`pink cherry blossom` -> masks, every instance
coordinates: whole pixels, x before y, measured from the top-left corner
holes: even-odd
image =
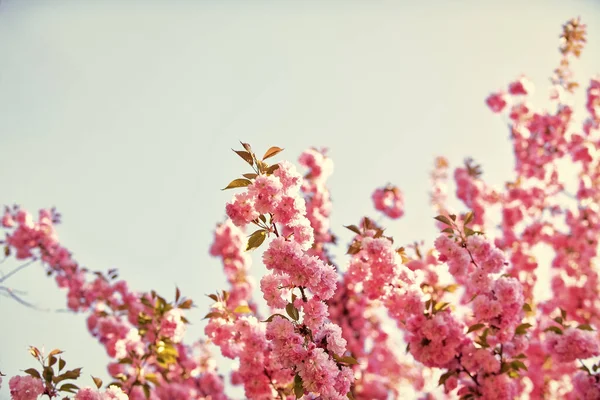
[[[9,381],[9,385],[11,397],[14,400],[35,400],[44,393],[45,388],[42,380],[28,375],[24,376],[14,376]]]

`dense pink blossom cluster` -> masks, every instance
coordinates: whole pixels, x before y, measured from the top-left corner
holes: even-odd
[[[456,320],[449,312],[445,311],[436,314],[430,318],[423,315],[415,315],[408,319],[406,324],[407,334],[406,340],[410,346],[410,350],[416,360],[430,367],[438,367],[443,368],[455,358],[459,353],[459,347],[463,339],[463,325]]]
[[[559,334],[553,331],[546,332],[546,338],[545,345],[547,352],[551,354],[554,359],[560,362],[565,362],[574,361],[578,359],[586,359],[600,355],[600,339],[596,332],[591,332],[573,328],[569,328]]]
[[[89,332],[103,345],[111,360],[107,370],[115,381],[99,389],[68,387],[76,400],[226,399],[223,377],[218,374],[207,344],[216,345],[224,357],[237,361],[232,369],[231,384],[243,386],[245,399],[383,400],[408,397],[406,385],[412,386],[415,398],[499,399],[536,398],[600,399],[600,348],[600,278],[597,268],[600,222],[600,79],[592,79],[585,93],[585,116],[577,122],[575,111],[564,99],[577,88],[569,67],[572,57],[578,57],[585,42],[585,26],[573,19],[562,28],[560,66],[553,72],[553,110],[537,110],[528,102],[534,86],[523,76],[484,100],[493,112],[506,114],[515,157],[514,178],[501,189],[493,189],[483,178],[481,167],[469,160],[454,170],[455,197],[467,208],[456,215],[448,211],[449,160],[437,157],[432,175],[431,203],[438,215],[436,225],[442,231],[430,248],[424,241],[401,247],[369,218],[363,217],[359,226],[346,226],[354,234],[347,248],[347,263],[334,265],[328,247],[336,243],[330,224],[331,201],[326,182],[334,166],[324,150],[310,149],[302,153],[298,163],[308,170],[303,178],[290,162],[266,163],[283,149],[271,147],[260,160],[246,143],[238,154],[254,170],[226,186],[239,191],[224,208],[229,219],[217,226],[210,254],[220,259],[230,288],[209,296],[213,301],[204,331],[208,340],[189,345],[183,343],[187,320],[184,312],[193,305],[177,291],[173,304],[153,292],[137,294],[113,271],[93,273],[81,267],[59,241],[54,227],[60,216],[53,210],[41,210],[37,219],[18,207],[5,209],[1,222],[6,231],[5,254],[23,262],[41,261],[47,271],[66,292],[69,310],[86,313]],[[42,374],[29,368],[26,376],[14,376],[8,383],[13,400],[37,399],[42,393],[54,399],[60,390],[45,368]],[[372,196],[376,208],[392,219],[404,215],[404,197],[398,188],[389,186],[376,189]],[[261,316],[258,303],[253,302],[249,252],[264,245],[261,259],[268,273],[260,279],[260,288],[270,316]],[[543,274],[549,274],[548,299],[540,299],[536,290]],[[56,365],[52,355],[43,358],[34,347],[37,360]],[[8,291],[3,282],[22,267],[0,277],[0,288]],[[439,379],[437,389],[428,382]]]
[[[226,205],[226,213],[234,224],[241,227],[250,223],[261,215],[266,214],[273,214],[273,221],[282,225],[286,229],[283,234],[294,234],[294,241],[298,243],[306,250],[312,246],[314,239],[314,234],[306,215],[306,205],[304,199],[298,195],[302,179],[291,163],[281,163],[272,175],[260,175],[248,186],[246,191],[235,195],[233,201]]]
[[[39,379],[28,375],[26,376],[15,376],[10,379],[9,384],[10,392],[12,400],[35,400],[44,393],[45,389],[44,383]]]
[[[158,373],[162,371],[172,384],[179,384],[196,393],[203,393],[195,388],[198,381],[210,379],[219,383],[211,385],[214,391],[205,394],[221,399],[224,387],[213,366],[206,369],[183,360],[187,357],[192,362],[193,347],[179,345],[186,330],[182,309],[174,308],[156,313],[154,299],[150,294],[140,295],[130,290],[126,282],[116,279],[116,270],[109,271],[108,276],[101,273],[92,273],[78,264],[67,249],[60,244],[54,225],[59,222],[59,216],[54,210],[41,210],[37,222],[27,211],[17,208],[7,208],[1,221],[6,230],[6,252],[14,252],[16,259],[27,261],[41,261],[46,267],[49,274],[53,274],[59,287],[67,289],[67,304],[69,309],[75,312],[88,312],[87,325],[90,332],[105,348],[107,353],[114,361],[109,364],[109,373],[114,377],[125,377],[119,383],[129,391],[129,397],[135,400],[145,398],[144,391],[135,383],[140,381],[140,368],[143,364],[147,373]],[[149,348],[164,340],[173,344],[176,366],[170,367],[161,362],[157,355],[148,354]],[[140,325],[140,312],[148,317],[146,325]],[[198,370],[195,378],[186,377],[187,371]],[[111,396],[116,390],[110,389],[105,396]],[[146,304],[140,300],[145,297]],[[144,336],[139,333],[146,330]],[[128,362],[120,362],[126,358]]]
[[[478,225],[483,225],[484,221],[486,205],[486,189],[484,186],[482,181],[478,179],[476,172],[472,171],[468,166],[465,168],[457,168],[454,173],[454,177],[456,184],[456,195],[474,214],[475,218],[474,223]]]
[[[322,300],[326,300],[332,297],[336,287],[337,274],[332,266],[324,262],[319,258],[315,256],[311,256],[302,249],[301,245],[294,241],[289,241],[282,237],[278,237],[271,242],[269,248],[263,253],[263,261],[267,269],[272,271],[278,277],[294,286],[307,288],[316,296]],[[265,294],[265,296],[276,297],[274,293]],[[268,287],[273,289],[273,285]]]
[[[500,375],[491,375],[482,381],[481,390],[481,398],[484,399],[496,400],[513,399],[518,395],[518,389],[514,380],[510,378],[505,374]]]
[[[223,223],[218,225],[215,231],[215,237],[209,251],[211,256],[222,258],[223,267],[226,277],[230,284],[228,303],[231,307],[235,307],[243,303],[251,300],[253,286],[253,280],[248,274],[251,263],[251,259],[249,255],[243,251],[246,243],[246,239],[243,231],[235,225],[229,219]]]
[[[111,386],[103,392],[98,391],[97,389],[87,388],[83,388],[76,393],[74,400],[128,400],[129,398],[126,393],[123,392],[122,389],[116,386]]]
[[[353,255],[348,268],[348,274],[356,283],[361,282],[364,293],[369,299],[374,300],[382,297],[390,291],[397,284],[414,284],[416,277],[413,271],[405,267],[402,263],[400,256],[392,247],[392,243],[388,238],[382,237],[374,238],[375,231],[370,231],[364,237],[360,238],[360,249],[357,253]]]
[[[205,332],[215,345],[219,346],[223,355],[232,359],[239,358],[240,366],[235,375],[236,379],[235,383],[243,383],[246,397],[250,399],[267,399],[272,398],[277,390],[290,382],[293,377],[289,372],[280,370],[278,361],[274,356],[272,345],[267,341],[264,324],[260,324],[255,317],[234,317],[230,318],[220,317],[213,317],[206,327]]]
[[[336,363],[328,354],[344,354],[346,350],[346,342],[341,336],[341,331],[338,326],[330,323],[323,326],[316,336],[317,342],[324,343],[325,349],[311,342],[307,348],[304,344],[304,337],[289,320],[276,316],[267,328],[267,338],[273,342],[275,355],[281,362],[283,367],[294,368],[305,383],[305,390],[315,393],[319,393],[323,399],[335,399],[343,400],[350,389],[350,385],[353,380],[353,372],[349,367],[343,366],[340,369]]]
[[[590,375],[583,372],[578,372],[573,378],[573,384],[574,388],[573,392],[570,397],[573,399],[592,400],[600,398],[600,376],[596,375]]]
[[[293,322],[277,316],[267,324],[266,338],[270,341],[267,345],[283,368],[284,378],[275,381],[270,373],[263,373],[267,368],[253,367],[254,373],[262,374],[262,380],[271,384],[261,395],[249,392],[248,377],[240,376],[245,384],[246,393],[249,398],[258,398],[262,395],[271,395],[271,389],[280,392],[282,383],[296,375],[300,377],[304,391],[318,394],[324,399],[343,399],[350,390],[352,371],[349,367],[339,367],[332,355],[343,356],[346,351],[346,342],[341,335],[341,330],[337,325],[326,322],[328,313],[327,306],[323,301],[331,298],[335,292],[338,276],[333,266],[317,255],[311,255],[314,239],[313,225],[324,227],[318,223],[324,221],[329,212],[317,215],[324,204],[317,199],[315,204],[315,193],[324,192],[316,187],[327,177],[327,164],[322,153],[315,151],[307,151],[300,158],[301,162],[310,169],[311,183],[304,186],[302,179],[290,163],[281,162],[272,174],[259,174],[247,187],[243,205],[238,204],[239,193],[225,209],[235,225],[244,226],[250,223],[258,224],[257,217],[268,215],[269,221],[264,217],[263,223],[270,223],[265,229],[266,234],[275,234],[262,258],[265,266],[271,273],[261,279],[261,291],[270,308],[277,309],[292,307],[298,315],[289,314],[297,321],[302,313],[302,322]],[[240,343],[235,339],[243,336],[228,333],[224,336],[211,327],[224,318],[219,316],[212,319],[207,328],[207,335],[220,344],[225,355],[242,358],[241,354],[229,350],[232,343]],[[300,195],[299,187],[304,187],[304,193],[312,192],[313,196],[308,196],[314,206],[310,220],[307,216],[306,202]],[[302,297],[293,296],[291,301],[285,298],[298,289]],[[253,216],[252,221],[238,216],[243,213]],[[253,210],[242,213],[247,205]]]
[[[299,158],[299,163],[308,169],[302,182],[301,188],[306,204],[306,215],[314,232],[314,242],[312,247],[310,253],[318,256],[325,261],[331,261],[324,246],[334,242],[334,237],[330,229],[330,217],[332,205],[329,190],[326,185],[326,182],[333,170],[333,162],[327,155],[326,150],[308,149],[301,154]]]
[[[481,236],[477,235],[470,236],[464,241],[457,241],[442,233],[435,241],[435,246],[439,253],[439,260],[448,264],[450,273],[458,280],[464,279],[470,283],[470,289],[475,293],[486,292],[491,289],[492,281],[491,274],[499,274],[507,263],[504,254],[492,244]]]
[[[378,188],[373,192],[372,197],[374,204],[376,210],[380,211],[390,218],[397,219],[404,215],[404,198],[402,193],[398,187],[389,185],[381,188]]]

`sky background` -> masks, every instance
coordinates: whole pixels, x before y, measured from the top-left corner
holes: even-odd
[[[362,215],[376,216],[369,197],[374,188],[392,181],[405,192],[406,217],[386,226],[400,244],[422,239],[430,243],[436,237],[429,202],[429,174],[435,155],[446,155],[454,168],[470,155],[483,165],[484,178],[498,185],[512,177],[512,155],[505,123],[486,109],[484,98],[524,72],[536,85],[536,95],[542,102],[548,92],[548,78],[559,61],[558,36],[566,19],[580,15],[588,26],[588,46],[575,70],[584,79],[600,71],[600,1],[431,1],[424,3],[395,1],[258,2],[112,1],[1,1],[0,10],[0,204],[19,204],[32,211],[55,205],[64,217],[58,235],[82,265],[97,271],[116,267],[135,290],[155,290],[172,298],[176,285],[199,306],[191,314],[187,340],[199,337],[210,301],[204,295],[227,287],[219,262],[207,256],[214,226],[223,219],[224,205],[233,193],[218,190],[247,169],[247,165],[230,150],[247,141],[260,153],[273,144],[286,149],[276,160],[295,159],[309,146],[328,147],[336,169],[329,182],[334,203],[332,226],[343,245],[351,238],[341,225],[356,223]],[[87,332],[83,315],[35,311],[0,296],[0,370],[10,376],[34,365],[26,347],[63,348],[69,367],[85,367],[81,385],[91,385],[90,374],[104,378],[107,359],[101,346]],[[53,310],[65,308],[65,296],[37,264],[9,280],[13,288],[27,290],[26,300]],[[19,264],[7,262],[0,266],[4,272]],[[8,399],[6,377],[0,399]],[[265,270],[255,264],[256,277]],[[584,103],[581,92],[575,107]]]

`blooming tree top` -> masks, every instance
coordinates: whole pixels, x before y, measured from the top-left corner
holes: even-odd
[[[5,255],[26,263],[0,278],[1,290],[23,304],[29,304],[5,282],[31,262],[38,261],[66,293],[69,310],[86,315],[89,332],[102,344],[111,360],[108,371],[112,379],[107,385],[93,375],[87,388],[73,382],[82,379],[81,368],[69,369],[60,349],[45,353],[34,346],[29,349],[38,365],[13,376],[8,383],[12,399],[60,398],[93,399],[226,399],[225,382],[241,386],[247,399],[376,399],[442,396],[461,400],[535,398],[600,399],[600,367],[598,245],[600,234],[600,79],[592,78],[585,91],[585,119],[576,122],[564,96],[579,93],[569,65],[581,54],[585,41],[585,25],[575,18],[564,25],[560,43],[561,60],[551,79],[554,111],[537,111],[527,101],[534,87],[523,75],[486,99],[489,109],[506,117],[515,157],[514,179],[499,190],[486,183],[483,167],[469,158],[450,175],[450,163],[443,157],[436,158],[431,176],[432,221],[440,231],[436,238],[401,246],[384,228],[407,212],[401,187],[389,183],[373,189],[373,206],[388,219],[378,221],[363,215],[345,226],[353,235],[349,243],[339,243],[330,223],[332,204],[327,182],[334,166],[325,149],[309,148],[298,157],[303,173],[290,161],[274,161],[284,149],[273,146],[260,155],[246,142],[234,151],[248,169],[222,189],[236,191],[224,208],[227,219],[216,226],[210,254],[221,261],[229,287],[208,296],[213,302],[206,315],[205,338],[186,344],[187,311],[195,305],[176,288],[172,302],[155,291],[135,293],[116,271],[94,272],[82,266],[60,242],[55,227],[61,216],[54,210],[41,210],[37,217],[18,207],[6,207],[2,220]],[[535,290],[542,265],[536,254],[542,248],[550,255],[550,299],[536,299]],[[258,284],[263,299],[254,298],[250,251],[256,252],[267,271]],[[228,379],[218,371],[211,350],[236,361]],[[450,211],[448,177],[454,177],[455,195],[462,205],[460,211]],[[564,166],[577,171],[575,193]],[[337,245],[347,254],[341,262],[331,256]]]

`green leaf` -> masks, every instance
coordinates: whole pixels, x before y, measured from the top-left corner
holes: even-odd
[[[63,358],[59,359],[59,372],[66,366],[66,362]]]
[[[532,327],[532,325],[528,323],[525,323],[518,325],[515,331],[515,335],[522,335],[526,334],[528,328]]]
[[[286,306],[286,311],[289,316],[295,321],[298,321],[299,319],[299,312],[295,306],[291,303],[288,303]]]
[[[58,389],[59,391],[71,393],[76,393],[76,391],[80,388],[76,385],[71,383],[65,383]]]
[[[219,311],[212,311],[214,312],[210,312],[204,316],[205,317],[201,319],[222,318],[223,318],[223,313]]]
[[[349,226],[344,226],[344,227],[357,234],[360,235],[361,233],[360,229],[355,225],[347,225]]]
[[[556,333],[560,335],[564,334],[563,333],[563,331],[559,328],[555,326],[550,326],[544,330],[544,332],[548,332],[551,331]]]
[[[524,303],[522,309],[523,311],[528,312],[532,312],[532,308],[531,307],[528,303]]]
[[[561,325],[563,324],[563,318],[561,317],[555,317],[557,318],[552,319],[556,322]]]
[[[271,322],[274,318],[275,316],[279,316],[283,318],[284,319],[289,320],[286,316],[278,313],[276,313],[267,318],[266,320],[260,322]]]
[[[42,373],[42,378],[47,382],[53,381],[54,376],[54,372],[52,368],[50,367],[44,367]]]
[[[351,365],[356,365],[359,363],[358,362],[354,357],[350,356],[338,356],[334,354],[333,359],[334,357],[334,360],[340,363]]]
[[[457,284],[453,284],[446,286],[443,290],[450,293],[454,293],[459,287],[459,285]]]
[[[267,159],[268,158],[272,157],[284,150],[284,149],[274,146],[273,146],[266,151],[262,159],[263,161]]]
[[[252,153],[252,151],[251,146],[247,143],[241,142],[240,140],[240,142],[244,148],[244,149],[250,153]]]
[[[41,379],[40,373],[35,369],[34,368],[30,368],[25,370],[24,371],[24,372],[31,376],[35,378]]]
[[[192,299],[188,299],[182,302],[182,303],[178,305],[178,308],[183,309],[190,309],[193,305],[193,301]]]
[[[481,346],[481,347],[485,348],[489,348],[490,346],[487,341],[487,337],[489,333],[489,328],[485,328],[484,332],[478,337],[479,341],[477,342],[475,342]]]
[[[470,228],[465,226],[464,228],[464,232],[467,237],[476,234],[476,231],[475,231]]]
[[[144,396],[145,394],[146,399],[149,399],[150,397],[150,387],[146,382],[143,386]]]
[[[103,383],[101,379],[97,377],[91,376],[94,382],[94,383],[98,389],[100,389]]]
[[[257,248],[263,243],[266,238],[266,233],[264,229],[263,229],[255,231],[251,234],[248,240],[246,251],[249,251],[253,249]]]
[[[517,371],[513,370],[512,370],[508,372],[508,375],[509,377],[514,379],[519,378],[520,375],[519,375]]]
[[[594,331],[594,330],[590,324],[581,324],[577,326],[577,329],[589,331]]]
[[[64,377],[64,379],[77,379],[80,377],[82,368],[75,368],[77,369],[70,370],[60,375]]]
[[[246,151],[239,151],[232,149],[232,150],[248,163],[248,164],[252,166],[254,163],[253,157],[252,156],[250,152]]]
[[[48,355],[49,357],[61,354],[64,352],[59,349],[55,349],[51,351]]]
[[[444,385],[445,382],[452,376],[456,374],[456,371],[454,370],[450,370],[440,376],[438,383],[438,386]]]
[[[470,333],[478,330],[484,327],[486,325],[482,323],[478,323],[469,327],[467,333]]]
[[[234,313],[242,314],[251,313],[252,313],[252,311],[248,305],[239,305],[234,309]]]
[[[443,229],[442,232],[445,233],[453,234],[454,233],[454,229],[450,227]]]
[[[442,215],[439,215],[433,218],[447,225],[452,226],[452,222],[446,217]]]
[[[275,164],[268,167],[266,171],[267,175],[270,175],[274,173],[274,171],[278,169],[279,168],[279,164]]]
[[[294,378],[294,393],[297,399],[302,397],[304,394],[303,382],[301,377],[297,374],[296,374]]]
[[[347,254],[353,255],[358,253],[361,249],[361,242],[357,240],[356,240],[352,242],[352,244],[348,247]]]
[[[148,307],[153,307],[149,299],[148,299],[144,296],[143,295],[140,299],[140,302]]]
[[[464,226],[467,226],[474,218],[474,213],[471,211],[470,211],[465,215],[464,219],[464,223],[463,221]]]
[[[29,350],[31,355],[35,358],[38,359],[41,357],[41,353],[40,352],[36,347],[32,346],[30,346]]]
[[[145,375],[145,379],[150,382],[154,383],[156,385],[160,384],[159,383],[158,379],[155,373],[149,373]]]
[[[214,294],[211,294],[206,296],[212,299],[216,302],[218,302],[219,301],[218,296]]]
[[[524,363],[522,361],[518,360],[515,360],[511,362],[511,365],[514,370],[524,369],[523,370],[527,371],[528,369]]]
[[[225,190],[235,188],[245,187],[249,186],[252,182],[248,179],[242,178],[237,178],[239,179],[235,179],[228,184],[225,188],[224,188],[220,190]]]
[[[517,359],[525,359],[528,357],[523,353],[521,353],[519,354],[513,358]]]

